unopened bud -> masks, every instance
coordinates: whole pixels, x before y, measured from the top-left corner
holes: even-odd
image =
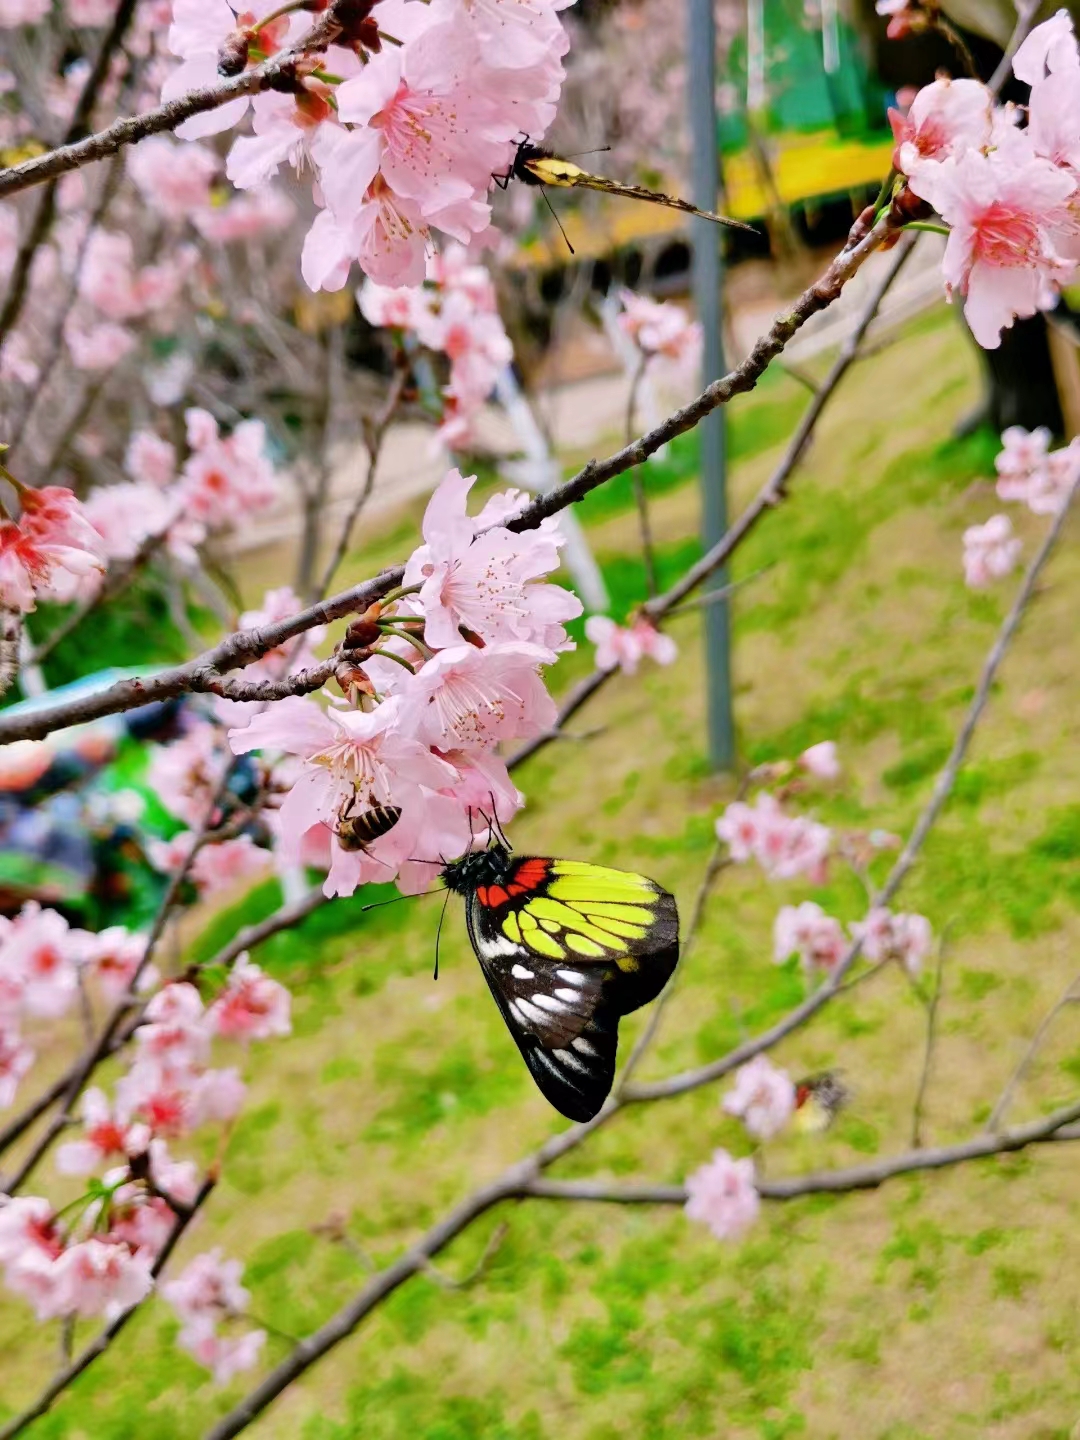
[[[350,624],[345,635],[345,645],[349,650],[365,649],[377,643],[382,633],[378,625],[372,621],[361,617]]]

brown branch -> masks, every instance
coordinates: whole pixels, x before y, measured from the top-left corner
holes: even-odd
[[[955,1145],[912,1150],[866,1164],[774,1180],[760,1180],[755,1184],[761,1199],[784,1202],[822,1193],[844,1193],[877,1188],[899,1175],[932,1170],[1022,1150],[1034,1144],[1077,1140],[1080,1130],[1073,1125],[1080,1117],[1080,1101],[1050,1115],[998,1135],[979,1134]],[[600,1181],[550,1181],[537,1178],[531,1181],[523,1193],[533,1198],[540,1198],[632,1204],[686,1204],[686,1186],[670,1185],[619,1187]]]
[[[273,57],[231,79],[193,90],[140,115],[120,118],[103,130],[71,143],[66,143],[44,155],[0,171],[0,199],[61,176],[82,166],[115,154],[126,145],[136,143],[152,135],[175,130],[180,124],[196,115],[217,109],[232,100],[256,94],[292,79],[297,61],[310,52],[325,50],[341,29],[334,17],[338,5],[332,4],[296,47]]]
[[[36,710],[32,715],[0,718],[0,744],[23,738],[40,738],[56,729],[179,695],[212,690],[225,673],[251,662],[273,648],[315,626],[365,608],[402,581],[403,569],[400,565],[279,623],[229,636],[199,657],[150,677],[122,679],[104,691]],[[579,500],[601,484],[644,460],[676,436],[692,428],[707,414],[736,395],[752,390],[774,357],[810,317],[833,302],[847,282],[894,229],[886,216],[867,234],[836,256],[820,279],[803,293],[789,311],[780,315],[742,363],[642,437],[602,461],[590,460],[574,478],[538,497],[505,525],[516,533],[537,527],[544,519]]]
[[[12,1440],[51,1408],[56,1399],[96,1360],[103,1354],[144,1304],[143,1300],[123,1311],[72,1361],[52,1379],[35,1402],[0,1430],[0,1440]],[[206,1178],[192,1203],[177,1212],[175,1221],[151,1270],[154,1280],[160,1275],[183,1234],[209,1197],[216,1183],[216,1175],[211,1173]]]

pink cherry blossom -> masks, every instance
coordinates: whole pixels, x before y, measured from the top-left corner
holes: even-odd
[[[148,771],[148,784],[169,813],[190,825],[200,825],[205,819],[210,801],[219,784],[223,762],[218,749],[219,733],[213,725],[199,721],[186,734],[166,745],[156,747]]]
[[[113,1110],[104,1092],[93,1086],[84,1093],[81,1104],[83,1135],[81,1139],[65,1142],[56,1149],[56,1167],[61,1174],[84,1175],[93,1173],[115,1156],[129,1156],[145,1153],[151,1138],[149,1128],[140,1122],[133,1123],[121,1113]]]
[[[736,1071],[734,1089],[723,1098],[722,1107],[725,1112],[742,1120],[749,1134],[760,1140],[770,1139],[782,1131],[791,1119],[796,1107],[796,1087],[786,1072],[775,1067],[765,1054],[759,1054]]]
[[[266,1332],[260,1329],[246,1331],[236,1335],[223,1335],[200,1328],[181,1329],[177,1343],[190,1352],[197,1361],[211,1371],[217,1384],[227,1384],[235,1375],[256,1366],[266,1339]]]
[[[820,970],[831,973],[841,961],[849,947],[839,921],[825,913],[821,906],[814,902],[806,901],[797,906],[782,906],[774,922],[774,959],[777,964],[783,964],[793,955],[798,955],[806,972]]]
[[[151,1178],[154,1184],[164,1195],[180,1204],[191,1204],[196,1197],[199,1181],[199,1170],[195,1162],[190,1160],[176,1160],[170,1155],[166,1141],[162,1138],[156,1137],[149,1142],[149,1157]]]
[[[91,325],[79,322],[74,316],[65,324],[64,335],[73,364],[80,369],[90,371],[112,369],[135,348],[137,342],[133,333],[124,326],[109,322]]]
[[[948,294],[958,293],[965,298],[965,317],[976,340],[987,349],[999,346],[1001,329],[1054,304],[1058,286],[1070,278],[1074,266],[1055,249],[1051,219],[1076,190],[1076,180],[1050,162],[1037,156],[1020,135],[1015,142],[986,155],[974,149],[923,170],[910,182],[911,188],[933,204],[951,228],[942,268]]]
[[[0,1027],[0,1109],[7,1109],[13,1104],[21,1081],[30,1070],[35,1060],[35,1052],[8,1023]]]
[[[223,205],[197,212],[191,217],[200,234],[209,242],[224,244],[251,239],[272,232],[284,229],[295,217],[296,209],[291,200],[276,188],[268,186],[236,196]]]
[[[211,204],[211,185],[220,168],[220,161],[213,151],[199,144],[182,144],[164,136],[151,136],[132,149],[128,157],[127,173],[149,207],[157,214],[170,221],[181,221]]]
[[[995,460],[995,467],[998,473],[997,493],[1002,500],[1026,500],[1033,481],[1044,469],[1052,434],[1046,426],[1030,432],[1020,426],[1010,426],[1001,435],[1002,448]]]
[[[459,644],[462,625],[488,642],[520,640],[558,650],[565,642],[564,621],[581,613],[580,601],[559,586],[535,583],[558,564],[557,550],[563,542],[556,532],[539,530],[520,536],[497,524],[479,535],[466,511],[466,499],[476,477],[462,477],[456,469],[449,471],[429,502],[421,529],[425,543],[412,554],[405,568],[405,585],[420,585],[419,601],[424,613],[426,643],[437,648]]]
[[[555,655],[539,646],[521,643],[502,643],[480,649],[463,643],[441,651],[426,662],[402,696],[402,720],[408,729],[439,750],[484,750],[504,740],[529,738],[551,729],[557,717],[557,708],[538,672],[540,666],[554,662]]]
[[[738,801],[730,805],[716,823],[716,835],[729,846],[732,859],[738,863],[754,858],[771,878],[787,880],[806,873],[815,883],[823,883],[833,836],[828,828],[804,817],[787,815],[774,796],[760,791],[753,806]]]
[[[146,935],[139,932],[132,932],[121,926],[112,926],[96,934],[88,934],[83,937],[78,959],[85,972],[91,977],[106,1001],[112,1005],[129,993],[136,974],[139,973],[138,986],[140,992],[153,988],[159,976],[155,966],[149,965],[139,969],[146,949]]]
[[[905,116],[894,110],[888,111],[895,142],[893,162],[898,172],[911,178],[916,177],[925,165],[938,163],[971,149],[978,150],[988,143],[990,137],[992,97],[986,87],[976,80],[942,78],[920,89]]]
[[[249,960],[245,952],[237,961],[224,990],[207,1011],[206,1021],[211,1030],[219,1036],[247,1040],[266,1039],[291,1033],[290,1009],[291,997],[288,991]]]
[[[43,908],[36,902],[28,902],[0,942],[0,1001],[15,999],[18,1007],[24,1014],[49,1019],[59,1018],[69,1010],[77,994],[76,960],[81,940],[58,912]]]
[[[238,17],[226,0],[174,0],[171,25],[168,35],[169,50],[184,62],[169,74],[160,94],[163,102],[178,98],[190,90],[220,83],[218,60],[223,45],[238,27]],[[176,134],[184,140],[198,139],[222,132],[238,124],[248,110],[249,98],[243,97],[192,118],[177,127]],[[259,47],[265,55],[272,53],[290,36],[289,16],[284,23],[258,31]],[[277,8],[276,0],[249,0],[244,16],[245,24],[253,23]]]
[[[174,982],[167,985],[151,998],[144,1013],[144,1020],[134,1033],[137,1052],[136,1064],[146,1078],[162,1089],[186,1083],[193,1072],[204,1067],[209,1051],[210,1035],[205,1022],[203,1003],[196,988],[187,982]]]
[[[619,293],[622,309],[617,318],[618,327],[631,339],[642,355],[651,360],[666,360],[680,370],[692,371],[699,367],[702,341],[701,327],[682,307],[671,301],[658,302],[623,288]]]
[[[877,964],[895,960],[913,977],[917,976],[932,947],[933,937],[930,922],[923,915],[898,913],[880,907],[872,910],[865,921],[851,925],[852,936],[862,939],[862,953],[872,963]]]
[[[153,1287],[151,1271],[152,1257],[146,1252],[132,1253],[125,1244],[90,1237],[71,1246],[56,1261],[53,1313],[57,1314],[113,1318],[144,1299]]]
[[[52,1260],[61,1253],[62,1244],[56,1234],[54,1223],[55,1215],[53,1206],[45,1198],[30,1196],[0,1197],[0,1265],[7,1267],[20,1260],[28,1250],[37,1250]]]
[[[176,451],[173,445],[152,430],[139,430],[132,433],[127,448],[124,461],[125,469],[136,483],[153,485],[162,490],[173,481],[176,473]]]
[[[278,494],[278,484],[268,453],[265,427],[261,421],[242,421],[227,438],[221,438],[216,420],[205,411],[189,410],[185,415],[192,452],[180,473],[179,491],[188,514],[211,528],[220,528],[238,523],[273,504]]]
[[[179,1275],[161,1285],[161,1296],[172,1306],[183,1323],[188,1324],[209,1319],[215,1321],[243,1314],[250,1301],[250,1293],[241,1285],[242,1265],[239,1261],[224,1259],[221,1249],[216,1248],[193,1258]]]
[[[687,1177],[686,1184],[688,1197],[684,1210],[688,1218],[705,1224],[718,1240],[734,1240],[754,1223],[760,1211],[760,1199],[756,1187],[753,1161],[747,1158],[736,1160],[724,1149],[717,1149],[709,1162]]]
[[[829,781],[838,779],[841,773],[841,768],[837,755],[837,747],[834,741],[823,741],[811,746],[800,755],[797,762],[807,773],[818,779]]]
[[[607,670],[619,668],[626,674],[635,674],[642,657],[649,656],[659,664],[666,665],[673,663],[679,654],[675,642],[643,617],[639,617],[628,627],[621,627],[607,616],[595,615],[588,618],[585,625],[586,636],[596,647],[596,664],[598,668]]]
[[[99,540],[83,508],[73,494],[62,487],[46,487],[39,491],[22,490],[23,513],[18,522],[7,520],[0,521],[0,603],[4,608],[26,612],[35,609],[37,591],[43,594],[60,588],[68,581],[91,577],[103,570]]]
[[[66,7],[69,20],[73,25],[91,28],[100,27],[110,23],[115,16],[115,6],[112,0],[66,0]]]
[[[1018,48],[1012,60],[1012,70],[1017,79],[1030,86],[1037,86],[1047,74],[1066,72],[1080,68],[1080,56],[1070,14],[1064,7],[1050,18],[1032,29]]]
[[[0,29],[10,29],[25,25],[36,24],[48,15],[52,7],[52,0],[0,0]]]
[[[233,889],[242,881],[266,872],[272,862],[269,852],[257,845],[249,835],[243,835],[202,847],[192,863],[190,875],[202,899]]]
[[[966,528],[963,537],[964,550],[963,559],[965,582],[970,588],[982,588],[1007,575],[1017,566],[1022,548],[1022,541],[1013,535],[1011,522],[1007,515],[1001,514],[992,517],[984,524]]]

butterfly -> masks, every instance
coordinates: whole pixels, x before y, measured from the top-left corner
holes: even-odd
[[[759,234],[753,226],[699,208],[682,199],[635,185],[626,185],[586,171],[569,160],[555,156],[549,149],[532,144],[527,137],[518,144],[514,159],[506,176],[495,176],[496,184],[505,189],[511,179],[518,179],[527,185],[543,187],[547,185],[563,188],[584,188],[668,207],[703,218],[718,224]]]
[[[553,1106],[572,1121],[589,1121],[600,1111],[614,1080],[619,1018],[658,997],[675,968],[679,950],[678,915],[674,898],[656,882],[634,873],[558,858],[513,855],[503,840],[493,839],[489,846],[447,864],[441,874],[447,890],[466,898],[468,934],[494,999],[539,1089]]]

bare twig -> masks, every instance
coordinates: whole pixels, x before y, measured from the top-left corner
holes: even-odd
[[[937,1017],[943,989],[944,963],[947,951],[947,935],[943,933],[937,946],[937,961],[933,989],[927,1003],[927,1027],[923,1061],[913,1107],[911,1147],[917,1149],[922,1148],[922,1129],[924,1105],[929,1083],[937,1034]]]
[[[1028,567],[1016,597],[984,663],[977,688],[946,763],[939,774],[933,790],[904,847],[870,908],[888,905],[902,885],[945,806],[988,701],[997,672],[1037,586],[1040,575],[1062,531],[1080,480],[1076,481]],[[660,1081],[630,1086],[623,1094],[626,1101],[647,1101],[687,1092],[714,1081],[773,1045],[803,1024],[834,997],[862,950],[862,939],[856,939],[825,983],[779,1022],[718,1060]]]
[[[1014,56],[1028,33],[1039,9],[1039,0],[1016,0],[1018,19],[1001,59],[987,85],[993,96],[997,96],[1009,77]]]
[[[645,569],[647,593],[650,599],[657,594],[657,579],[654,548],[644,476],[644,466],[635,466],[632,474],[633,488],[638,517],[643,561]],[[641,353],[631,381],[627,405],[625,432],[626,444],[630,444],[634,433],[638,395],[645,373],[649,357]]]
[[[1057,1000],[1046,1013],[1003,1089],[988,1118],[985,1127],[988,1132],[997,1132],[1016,1091],[1044,1043],[1055,1020],[1066,1007],[1080,1001],[1080,974],[1071,979]]]
[[[644,610],[651,619],[659,620],[680,609],[687,596],[725,563],[767,514],[786,498],[788,480],[806,450],[820,416],[853,361],[886,293],[895,281],[918,239],[915,235],[905,235],[899,243],[892,262],[868,298],[857,323],[824,381],[815,393],[779,465],[756,496],[719,541],[668,590],[648,602]],[[528,742],[514,756],[515,764],[532,756],[554,739],[564,723],[619,670],[598,670],[577,685],[565,701],[552,730]],[[718,600],[725,595],[727,587],[714,593]]]

